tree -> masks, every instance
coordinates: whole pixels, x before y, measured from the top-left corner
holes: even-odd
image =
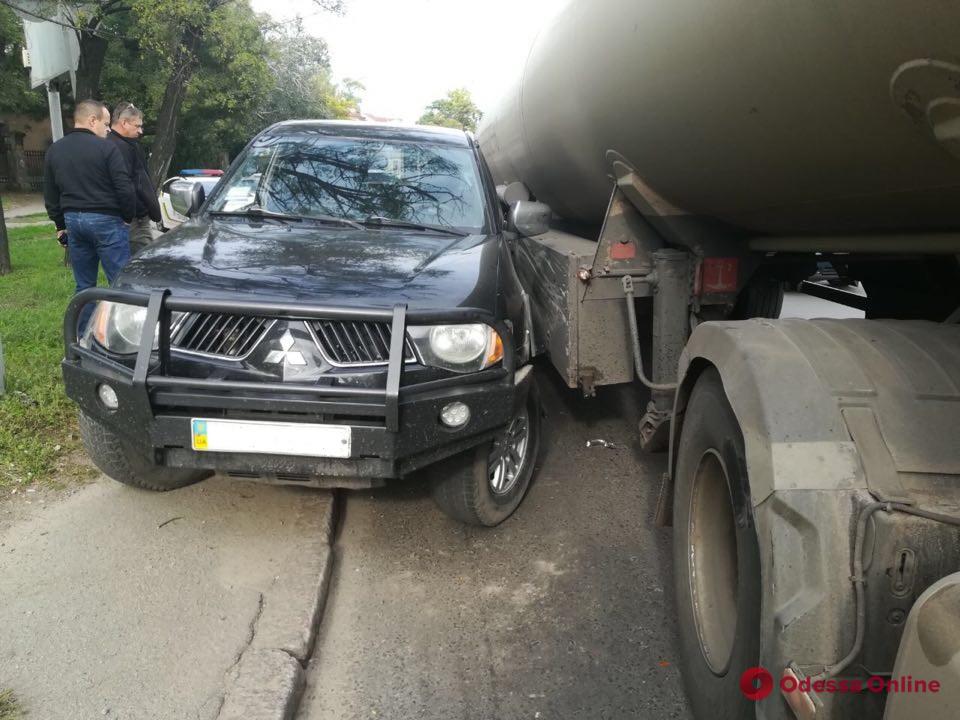
[[[327,45],[324,40],[306,34],[300,22],[283,24],[268,31],[267,36],[271,51],[268,63],[275,82],[261,117],[263,126],[290,119],[311,119],[346,118],[357,112],[363,85],[356,81],[346,78],[340,86],[333,82]]]
[[[449,92],[446,97],[432,102],[418,121],[419,124],[457,128],[474,132],[482,116],[482,112],[476,106],[469,91],[463,88],[459,88]]]
[[[317,119],[348,116],[356,112],[362,85],[346,79],[339,87],[331,81],[328,47],[323,40],[305,33],[300,22],[270,23],[267,17],[250,15],[239,53],[226,52],[221,59],[201,52],[200,65],[203,71],[196,74],[183,105],[181,131],[172,163],[179,167],[224,167],[230,157],[236,155],[256,132],[276,122],[293,119]]]
[[[102,72],[110,38],[116,37],[115,22],[131,10],[131,0],[94,0],[75,5],[63,5],[65,15],[77,34],[80,53],[76,77],[75,99],[100,98]],[[56,16],[58,3],[44,3],[52,7],[43,13],[46,17]]]
[[[269,98],[276,81],[269,67],[269,46],[261,27],[262,20],[241,4],[225,9],[221,18],[222,26],[217,30],[218,43],[204,42],[198,56],[200,71],[196,73],[184,100],[180,132],[173,160],[181,166],[213,167],[224,166],[230,156],[236,153],[263,124],[260,113],[270,102]]]
[[[340,86],[331,82],[329,71],[319,84],[318,91],[323,99],[323,104],[327,112],[319,118],[345,119],[359,115],[360,94],[366,89],[361,82],[346,77]]]
[[[140,28],[147,46],[165,58],[168,74],[163,97],[157,115],[157,131],[154,137],[148,169],[155,184],[159,184],[167,172],[176,147],[182,105],[198,64],[203,43],[207,42],[213,54],[221,52],[221,60],[231,49],[237,53],[243,48],[236,44],[229,20],[231,2],[242,5],[246,13],[250,13],[247,0],[171,0],[159,4],[152,0],[134,0],[140,21]],[[333,12],[342,12],[343,0],[312,0],[319,8]],[[248,61],[253,62],[253,53],[244,52]]]
[[[264,126],[287,119],[318,117],[324,113],[323,98],[318,91],[318,80],[329,77],[330,69],[329,50],[325,40],[307,35],[300,20],[293,23],[283,23],[266,30],[270,51],[268,65],[275,82],[261,116]]]
[[[21,20],[7,7],[0,4],[0,113],[25,114],[41,118],[46,112],[46,97],[40,92],[29,89],[29,73],[22,65],[22,53],[25,43]]]
[[[361,85],[348,80],[339,86],[331,80],[329,52],[324,40],[306,34],[300,21],[277,22],[253,12],[248,0],[76,0],[66,7],[66,21],[76,29],[81,48],[78,96],[102,98],[112,107],[121,100],[132,101],[145,113],[145,144],[150,150],[149,170],[157,183],[164,178],[173,160],[188,166],[218,166],[241,149],[253,134],[273,122],[294,118],[346,117],[357,111]],[[22,44],[22,25],[15,15],[0,4],[0,111],[46,115],[45,95],[29,90],[17,43]],[[31,7],[39,15],[50,18],[57,14],[57,2],[47,0]],[[319,9],[342,13],[343,0],[312,0]]]

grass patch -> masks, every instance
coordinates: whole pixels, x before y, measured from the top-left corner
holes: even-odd
[[[20,704],[13,695],[12,691],[3,689],[0,693],[0,720],[19,720],[24,717],[22,708]]]
[[[0,401],[0,487],[56,480],[79,479],[92,476],[89,466],[76,460],[80,455],[76,408],[64,393],[60,364],[63,355],[62,320],[67,303],[73,293],[74,283],[70,268],[63,265],[63,252],[47,226],[8,228],[13,273],[0,277],[0,329],[6,368],[6,394]]]

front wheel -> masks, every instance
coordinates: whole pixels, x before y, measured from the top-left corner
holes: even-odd
[[[530,486],[539,452],[541,427],[541,406],[535,382],[531,377],[531,385],[526,403],[514,415],[503,431],[492,441],[481,444],[476,448],[437,464],[431,469],[433,498],[442,511],[450,517],[466,524],[490,527],[500,524],[516,510]]]
[[[756,707],[740,690],[740,677],[746,669],[759,665],[760,645],[760,566],[758,544],[749,502],[743,437],[737,420],[727,400],[719,373],[712,367],[701,374],[691,393],[678,445],[673,508],[673,556],[683,676],[688,696],[696,719],[737,720],[753,716]]]
[[[168,491],[196,483],[210,475],[210,471],[189,469],[169,468],[157,465],[153,461],[101,423],[85,413],[81,411],[79,422],[81,438],[87,452],[97,467],[109,477],[123,484],[154,491]]]

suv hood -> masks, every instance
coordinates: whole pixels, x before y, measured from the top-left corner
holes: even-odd
[[[269,220],[239,221],[230,219],[186,224],[162,237],[132,259],[115,282],[116,287],[137,290],[169,289],[173,295],[255,299],[338,305],[388,307],[401,302],[418,309],[470,307],[496,312],[498,263],[502,240],[499,236],[474,235],[459,237],[393,228],[356,229],[318,225],[311,222],[283,224]]]

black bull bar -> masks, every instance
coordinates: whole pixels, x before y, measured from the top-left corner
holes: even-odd
[[[137,399],[140,411],[152,416],[151,392],[177,391],[182,401],[184,391],[214,391],[219,405],[237,408],[277,406],[276,395],[288,396],[278,404],[297,411],[382,418],[386,431],[397,432],[400,427],[399,408],[401,394],[415,389],[417,393],[502,379],[513,373],[516,357],[509,328],[486,311],[472,308],[409,311],[404,303],[388,308],[362,308],[210,298],[173,297],[167,289],[144,292],[107,288],[90,288],[74,295],[67,308],[64,320],[65,353],[63,363],[65,378],[86,359],[114,381],[127,385]],[[337,385],[239,381],[169,376],[171,312],[222,313],[235,315],[307,320],[375,321],[391,323],[391,339],[386,386],[382,389]],[[404,368],[404,346],[407,325],[450,324],[455,323],[484,323],[494,328],[502,336],[504,357],[500,368],[401,387]],[[86,304],[107,301],[145,307],[147,311],[133,368],[80,345],[76,331],[81,310]],[[200,395],[204,402],[211,401],[211,395]],[[157,337],[157,349],[152,348]]]

